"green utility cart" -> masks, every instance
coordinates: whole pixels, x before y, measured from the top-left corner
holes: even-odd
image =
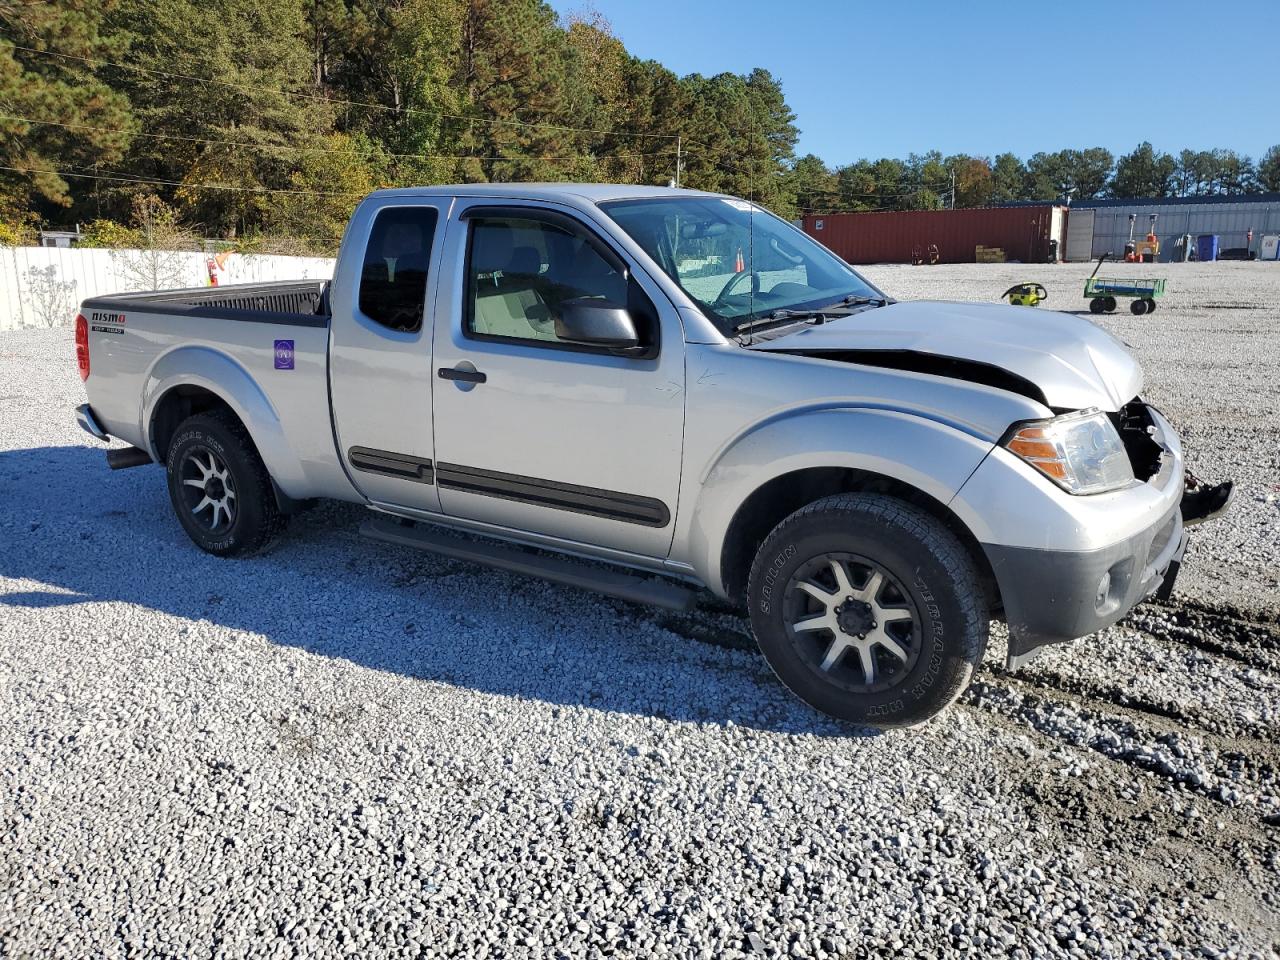
[[[1124,279],[1095,276],[1109,253],[1100,257],[1093,273],[1085,282],[1084,297],[1089,300],[1090,311],[1095,314],[1116,311],[1118,298],[1132,298],[1130,309],[1134,316],[1156,311],[1156,299],[1164,295],[1166,281],[1162,278]]]

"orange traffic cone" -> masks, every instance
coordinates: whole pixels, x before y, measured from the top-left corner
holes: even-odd
[[[735,271],[740,273],[745,271],[745,266],[742,249],[738,247],[735,265]]]

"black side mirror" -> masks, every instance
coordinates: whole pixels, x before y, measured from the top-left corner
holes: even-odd
[[[639,347],[639,336],[634,319],[626,307],[608,300],[592,298],[574,298],[563,302],[554,321],[556,335],[562,341],[581,345],[596,346],[620,350]]]

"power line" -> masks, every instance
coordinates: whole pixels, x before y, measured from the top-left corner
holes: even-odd
[[[125,135],[136,137],[248,148],[252,149],[334,154],[360,158],[360,153],[349,150],[318,147],[302,147],[154,133],[143,131],[135,131],[84,124],[44,120],[14,115],[0,115],[0,121],[6,120],[26,123]],[[397,159],[406,158],[440,160],[476,160],[491,161],[514,160],[567,161],[583,159],[621,159],[654,158],[673,156],[675,151],[667,150],[652,153],[616,154],[582,154],[567,156],[520,156],[512,157],[497,155],[453,155],[406,153],[388,153],[383,155]]]
[[[602,136],[625,136],[656,139],[675,140],[678,135],[649,133],[620,130],[605,130],[541,122],[497,119],[468,116],[408,107],[398,108],[379,103],[335,99],[320,95],[280,90],[280,95],[300,98],[336,106],[358,107],[397,113],[403,112],[443,119],[451,119],[465,122],[551,129],[569,132],[590,133]],[[90,64],[104,65],[172,79],[178,79],[210,84],[253,93],[262,92],[257,87],[185,74],[150,69],[131,64],[125,64],[99,58],[78,56],[12,43],[13,48],[35,54]]]
[[[172,186],[188,189],[206,189],[250,193],[285,194],[315,196],[334,196],[362,197],[367,194],[363,192],[304,190],[300,189],[236,186],[219,184],[193,183],[160,179],[134,177],[111,172],[107,174],[87,174],[55,169],[9,166],[0,166],[0,170],[25,173],[38,173],[92,180]]]

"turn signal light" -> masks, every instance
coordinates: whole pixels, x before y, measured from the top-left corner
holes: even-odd
[[[1006,444],[1007,448],[1055,480],[1063,481],[1067,480],[1067,471],[1056,444],[1047,437],[1045,428],[1041,426],[1029,426],[1017,431]]]
[[[1100,410],[1091,408],[1045,420],[1023,423],[1012,428],[1003,444],[1008,450],[1072,494],[1093,494],[1118,489],[1135,482],[1132,467],[1121,439],[1109,417]]]
[[[75,346],[78,369],[82,381],[87,381],[90,374],[90,363],[88,329],[87,319],[82,315],[77,315],[75,322]]]

